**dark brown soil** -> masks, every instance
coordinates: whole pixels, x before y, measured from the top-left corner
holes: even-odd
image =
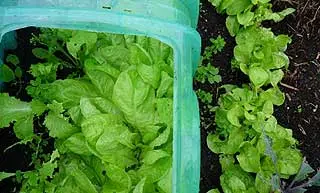
[[[292,129],[295,138],[299,140],[299,147],[313,168],[320,169],[320,0],[274,0],[274,10],[280,10],[286,7],[292,7],[297,9],[296,13],[279,23],[268,22],[264,23],[266,27],[271,27],[276,34],[288,34],[292,36],[293,42],[288,48],[287,54],[290,56],[291,64],[282,83],[281,89],[286,93],[286,100],[285,104],[275,110],[275,114],[280,124]],[[233,49],[235,45],[234,39],[230,37],[225,26],[225,17],[218,14],[212,5],[205,0],[202,0],[198,30],[202,38],[202,47],[204,48],[210,44],[209,38],[220,35],[225,38],[227,44],[223,52],[213,57],[212,64],[220,68],[220,73],[223,81],[218,85],[211,85],[195,83],[195,89],[202,89],[211,92],[214,97],[213,105],[216,105],[218,96],[217,88],[222,84],[240,84],[248,82],[245,76],[239,71],[232,71],[230,62],[233,55]],[[218,156],[209,150],[206,143],[206,137],[208,133],[214,131],[215,127],[214,122],[214,116],[210,111],[206,109],[206,105],[200,103],[201,123],[201,141],[202,139],[200,193],[204,193],[213,188],[220,188],[219,176],[221,175],[221,170],[218,159]],[[307,191],[309,193],[320,193],[320,188]]]

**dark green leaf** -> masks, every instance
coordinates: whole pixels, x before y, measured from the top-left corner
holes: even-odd
[[[15,75],[17,78],[21,78],[22,76],[22,69],[19,67],[18,66],[15,70]]]
[[[19,58],[15,55],[9,54],[6,59],[6,62],[9,63],[10,63],[16,66],[20,63]]]
[[[11,68],[4,64],[0,65],[0,81],[5,82],[10,82],[14,80],[15,80],[15,75],[13,71],[12,72]]]

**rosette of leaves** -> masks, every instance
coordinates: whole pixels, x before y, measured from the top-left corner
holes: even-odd
[[[269,2],[272,0],[209,0],[216,8],[219,13],[227,13],[228,16],[226,21],[226,25],[230,34],[234,36],[238,33],[241,27],[242,26],[246,27],[254,25],[260,25],[261,22],[267,20],[272,20],[278,22],[285,18],[285,16],[289,15],[296,10],[292,8],[288,8],[280,12],[272,12],[272,4]]]
[[[280,82],[284,75],[283,68],[287,68],[289,64],[289,57],[283,52],[287,49],[287,45],[291,42],[291,38],[286,35],[281,35],[275,36],[270,29],[254,27],[249,27],[251,28],[244,29],[237,35],[236,40],[237,45],[234,49],[234,54],[235,58],[233,62],[233,67],[240,68],[242,72],[249,76],[251,82],[254,87],[258,88],[265,85],[272,84],[275,88],[279,82]]]

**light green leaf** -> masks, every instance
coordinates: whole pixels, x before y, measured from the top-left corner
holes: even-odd
[[[68,110],[68,112],[72,120],[75,124],[75,125],[80,126],[82,121],[83,117],[81,113],[81,109],[80,106],[76,106],[72,107],[72,108]]]
[[[82,133],[77,133],[73,135],[72,136],[65,140],[64,145],[66,147],[72,152],[78,154],[83,155],[87,155],[87,156],[91,155],[91,153],[87,147],[85,138]]]
[[[49,63],[41,63],[37,64],[32,64],[30,68],[31,69],[30,71],[34,78],[40,78],[42,83],[50,83],[56,80],[56,75],[58,67],[58,65],[57,64]]]
[[[216,153],[233,154],[239,151],[240,146],[244,139],[245,135],[244,131],[242,129],[238,128],[233,128],[229,136],[225,136],[221,135],[220,137],[219,133],[215,134],[209,134],[207,138],[207,144],[210,150]],[[225,140],[221,140],[220,138],[224,136]]]
[[[139,128],[143,128],[153,124],[155,116],[155,105],[154,101],[155,97],[154,90],[147,84],[143,81],[136,71],[129,71],[127,72],[122,72],[119,77],[115,84],[112,98],[115,103],[120,109],[124,114],[128,122],[134,126]]]
[[[256,186],[259,193],[268,193],[272,192],[271,185],[271,180],[272,174],[271,172],[261,171],[257,173],[255,181],[255,186]]]
[[[133,193],[144,193],[144,188],[146,180],[146,178],[143,178],[136,186],[133,191]]]
[[[98,192],[95,187],[86,175],[85,173],[80,170],[76,164],[72,163],[73,164],[68,165],[67,169],[68,173],[69,173],[75,178],[73,178],[81,190],[87,193],[98,193]]]
[[[116,149],[118,146],[119,148],[119,139],[121,135],[121,133],[125,132],[129,129],[125,126],[121,125],[108,125],[110,126],[105,125],[104,129],[104,133],[100,136],[96,143],[97,152],[98,151],[102,153],[107,152],[105,151]]]
[[[207,192],[208,193],[219,193],[221,192],[217,189],[213,189]]]
[[[159,118],[158,118],[161,123],[165,123],[168,128],[172,128],[173,126],[173,100],[170,98],[159,98],[161,99],[157,99],[156,102],[157,114]]]
[[[107,174],[107,175],[110,180],[106,182],[104,186],[103,187],[103,191],[101,192],[109,193],[114,192],[125,193],[130,191],[132,183],[130,178],[128,174],[125,171],[125,170],[118,167],[114,165],[110,164],[106,164]]]
[[[90,145],[95,146],[96,143],[99,138],[103,133],[104,131],[104,127],[107,127],[111,125],[121,125],[123,124],[123,120],[122,119],[119,115],[107,114],[102,114],[100,115],[96,115],[89,118],[91,119],[87,119],[83,121],[81,125],[82,131],[82,132],[86,138]]]
[[[245,111],[244,114],[245,118],[249,121],[255,121],[256,120],[256,116],[251,114],[247,111]]]
[[[239,119],[244,116],[243,109],[239,106],[237,106],[231,109],[227,112],[227,118],[229,122],[233,125],[237,127],[241,127],[241,125]]]
[[[55,170],[58,166],[56,162],[49,162],[51,161],[47,162],[41,165],[43,166],[39,169],[39,174],[42,179],[44,180],[48,177],[52,178],[53,176],[53,174]]]
[[[263,106],[263,110],[262,110],[265,114],[270,115],[274,114],[273,113],[273,105],[272,101],[269,101],[269,100],[265,102]]]
[[[248,8],[251,4],[251,0],[236,0],[232,1],[232,6],[228,6],[227,11],[226,11],[228,15],[235,15],[239,14],[247,9],[248,9]]]
[[[51,84],[50,83],[49,93],[50,101],[56,100],[58,102],[63,103],[63,106],[68,109],[74,106],[80,105],[80,101],[81,97],[94,97],[98,96],[98,95],[95,88],[92,84],[87,81],[83,80],[66,79],[64,80],[58,80]]]
[[[168,90],[173,87],[173,78],[169,76],[166,72],[162,71],[161,74],[161,80],[160,85],[157,91],[157,94],[156,94],[158,98],[159,98],[163,97],[167,92],[168,94]]]
[[[120,110],[109,100],[104,98],[98,97],[92,98],[88,98],[84,97],[80,99],[80,106],[81,112],[85,118],[87,118],[94,115],[103,113],[120,114]]]
[[[15,80],[15,76],[14,72],[11,69],[11,68],[4,64],[0,64],[0,81],[5,82],[10,82],[14,80]]]
[[[142,176],[147,177],[148,180],[152,183],[156,182],[163,178],[167,173],[170,169],[172,165],[172,159],[167,157],[166,157],[159,160],[153,164],[152,165],[148,165],[144,164],[140,167],[138,171],[138,175],[142,177]]]
[[[102,113],[103,112],[99,111],[95,105],[96,104],[93,104],[89,98],[84,98],[84,97],[80,99],[80,107],[82,115],[86,118],[89,118],[91,116],[98,115]]]
[[[230,35],[234,37],[237,33],[238,34],[240,27],[240,25],[238,21],[236,16],[228,16],[226,20],[226,25],[228,30],[230,34]]]
[[[272,57],[274,66],[275,69],[285,67],[287,68],[288,67],[290,62],[288,57],[285,53],[281,52],[277,52],[279,53],[273,53]]]
[[[46,109],[47,111],[47,106],[43,103],[37,100],[33,100],[31,103],[32,112],[38,116],[42,115],[45,111]]]
[[[114,82],[113,78],[109,75],[108,71],[110,71],[107,65],[99,65],[93,60],[86,60],[85,65],[86,74],[88,75],[91,81],[97,88],[100,92],[101,96],[105,97],[110,99],[112,96],[112,91],[114,86]]]
[[[81,49],[81,48],[85,43],[86,47],[86,53],[84,54],[87,54],[94,48],[97,41],[97,33],[90,32],[84,31],[73,31],[72,37],[71,37],[67,43],[67,48],[69,52],[74,58],[78,58],[78,53]]]
[[[264,102],[263,103],[268,100],[271,100],[273,104],[279,106],[283,104],[285,99],[285,95],[284,94],[279,88],[275,87],[268,89],[268,90],[261,93],[259,98],[260,102]]]
[[[245,26],[249,26],[250,24],[250,23],[254,17],[254,13],[249,10],[248,11],[238,14],[237,15],[237,19],[239,23],[240,24]]]
[[[8,127],[10,122],[15,121],[17,121],[24,118],[25,116],[29,115],[32,111],[31,105],[29,103],[23,102],[13,97],[11,97],[7,94],[5,93],[1,93],[0,96],[0,110],[1,108],[0,115],[0,126],[1,128],[6,127]]]
[[[275,39],[277,47],[278,47],[279,51],[285,51],[287,48],[287,46],[290,42],[291,44],[291,38],[287,35],[278,35]]]
[[[270,77],[270,81],[273,87],[276,87],[281,80],[283,79],[284,75],[283,71],[279,69],[280,70],[276,70],[272,72],[271,71]]]
[[[292,175],[297,174],[303,161],[301,153],[296,149],[286,148],[288,149],[283,149],[277,152],[276,151],[277,159],[277,168],[280,174],[285,175]]]
[[[141,77],[144,81],[146,83],[150,84],[155,89],[157,89],[160,83],[160,73],[161,75],[160,67],[157,63],[151,66],[146,65],[142,63],[138,63],[140,64],[137,64],[137,71]]]
[[[254,145],[250,144],[252,143],[246,142],[242,144],[240,150],[240,154],[236,156],[242,169],[247,172],[254,172],[256,173],[260,171],[260,157],[258,149],[252,146]]]
[[[225,171],[223,173],[220,177],[221,187],[222,185],[223,192],[228,193],[256,193],[257,191],[255,188],[254,181],[253,177],[248,173],[242,170],[238,165],[235,165],[230,167]]]
[[[68,120],[67,120],[60,115],[54,114],[56,113],[48,112],[50,113],[46,116],[45,123],[46,126],[49,130],[49,135],[52,137],[56,137],[62,139],[68,138],[69,137],[73,134],[77,133],[81,129],[77,128],[68,122]]]
[[[221,3],[223,0],[209,0],[209,1],[213,6],[218,7],[219,7]]]
[[[172,168],[170,168],[169,172],[160,180],[159,180],[157,184],[158,184],[159,188],[165,193],[172,193]]]
[[[170,137],[171,133],[171,128],[169,127],[167,128],[166,128],[164,132],[163,132],[151,142],[149,146],[153,148],[158,147],[166,143]]]
[[[141,63],[145,65],[151,66],[153,63],[152,59],[150,55],[141,45],[137,44],[131,44],[127,47],[129,47],[130,55],[130,63],[136,65],[140,64]]]
[[[246,68],[250,68],[248,67],[250,66],[246,65],[250,63],[250,59],[252,56],[251,51],[252,53],[252,47],[248,45],[242,45],[240,44],[238,45],[234,48],[234,55],[236,60],[246,66]],[[249,70],[245,70],[247,71]],[[245,72],[247,73],[249,72]]]
[[[171,155],[166,152],[162,150],[152,150],[147,152],[141,157],[143,157],[142,161],[144,164],[151,165],[153,164],[160,159],[167,157],[168,157]]]
[[[263,69],[259,67],[254,67],[249,69],[249,73],[248,74],[251,81],[256,87],[260,87],[262,86],[268,81],[269,77],[268,73]]]
[[[14,173],[0,172],[0,182],[5,179],[8,178],[13,177],[11,176],[15,176],[15,173]]]
[[[218,8],[218,11],[221,12],[226,9],[230,6],[231,6],[234,0],[223,0]]]
[[[171,47],[164,43],[156,39],[152,38],[148,38],[149,44],[148,51],[154,63],[155,64],[159,62],[160,61],[167,61],[167,59],[172,58],[173,58],[173,51]]]
[[[19,139],[30,140],[34,134],[33,129],[33,116],[32,114],[16,122],[14,126],[14,131],[16,135]]]
[[[128,128],[124,125],[120,116],[109,114],[102,114],[93,116],[86,120],[82,124],[82,132],[89,144],[99,155],[103,161],[114,164],[121,168],[129,167],[137,162],[136,158],[134,157],[134,153],[132,149],[134,145],[133,144],[136,137],[133,133],[128,132]]]
[[[121,63],[126,63],[129,61],[129,57],[125,57],[123,56],[128,56],[130,52],[129,51],[128,49],[121,45],[122,46],[116,45],[112,46],[107,46],[99,48],[94,54],[93,52],[93,57],[101,64],[111,64],[109,65],[119,70],[120,68]],[[114,76],[110,74],[109,75],[114,77],[116,75],[114,72]]]
[[[291,8],[288,8],[280,12],[274,13],[273,12],[269,19],[271,19],[275,21],[276,22],[278,22],[284,19],[286,16],[291,14],[295,12],[295,9]]]

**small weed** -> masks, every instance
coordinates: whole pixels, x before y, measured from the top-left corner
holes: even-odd
[[[203,60],[208,60],[214,55],[212,54],[216,54],[222,51],[226,43],[224,39],[224,37],[223,39],[220,35],[216,38],[211,38],[210,41],[212,44],[211,46],[206,47],[203,55]]]
[[[211,84],[216,83],[222,82],[221,81],[221,76],[219,74],[219,69],[213,66],[210,63],[206,66],[200,66],[197,71],[195,79],[199,82],[204,83],[207,81]]]
[[[198,97],[201,101],[202,102],[208,105],[209,104],[213,101],[212,100],[213,95],[212,94],[205,91],[199,89],[199,90],[196,91]]]

